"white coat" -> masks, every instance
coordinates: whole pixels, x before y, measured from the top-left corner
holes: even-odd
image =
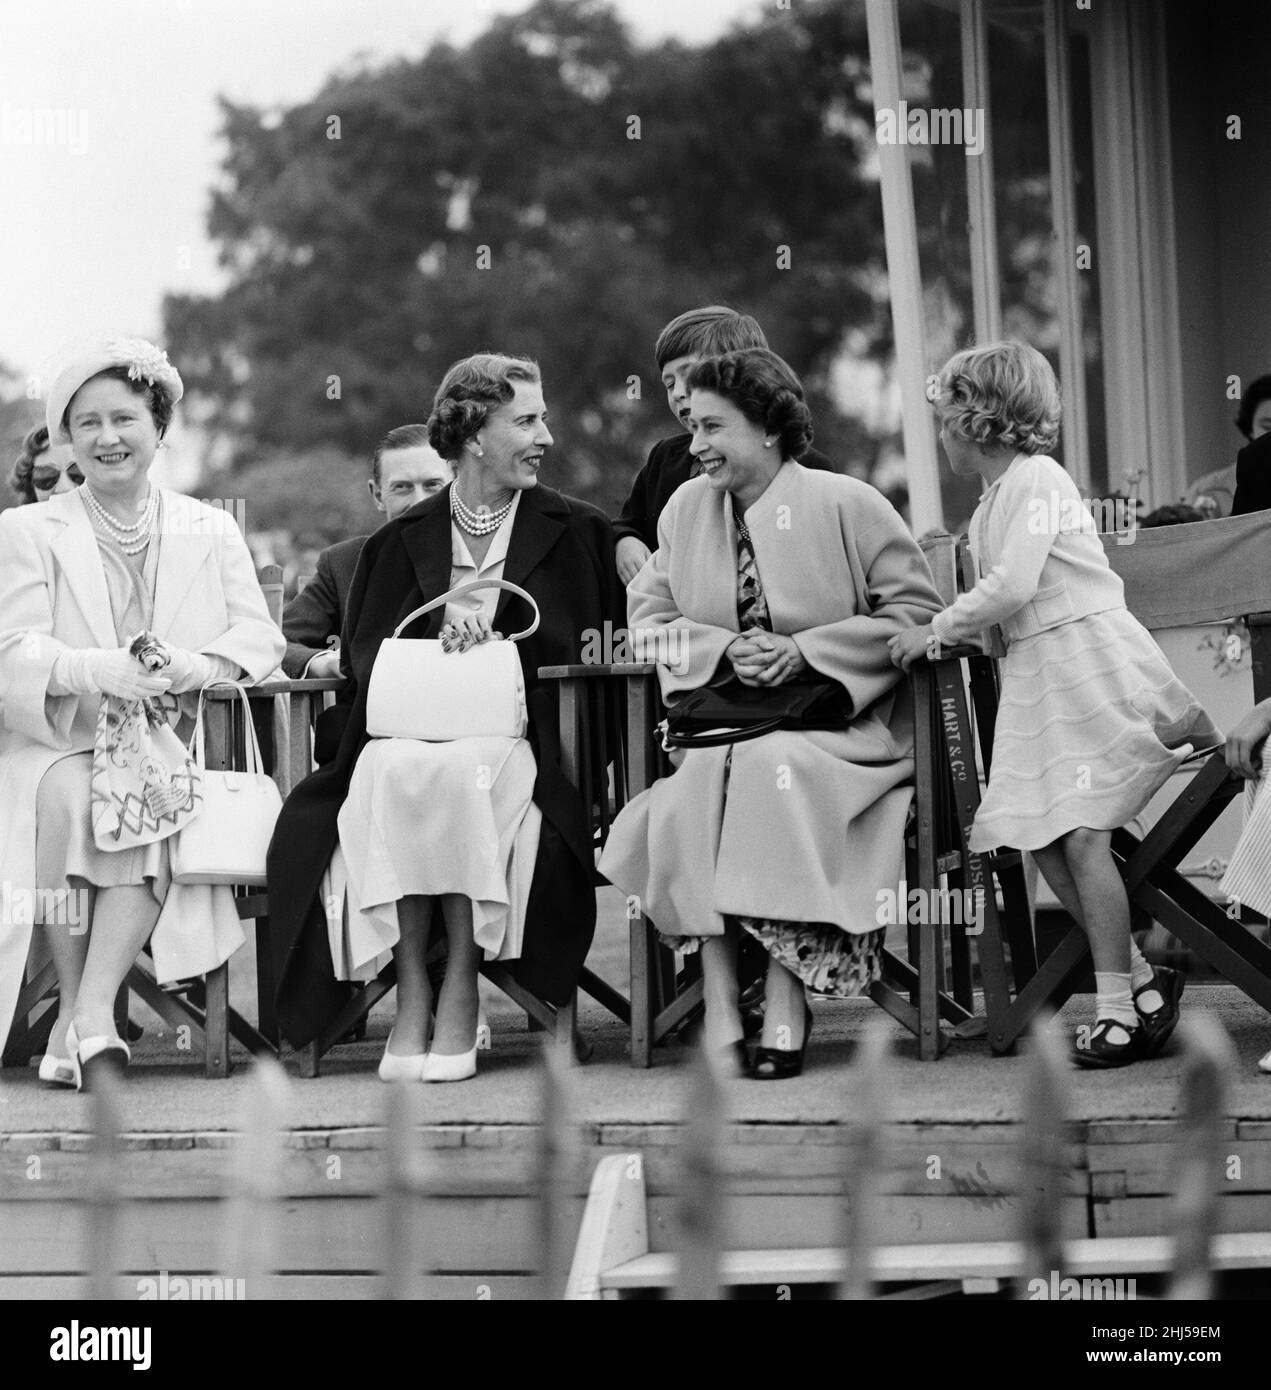
[[[101,695],[52,696],[47,692],[54,660],[66,648],[116,648],[119,644],[95,535],[77,490],[0,514],[0,842],[0,1039],[10,1026],[33,933],[28,906],[35,890],[36,796],[43,773],[60,757],[92,749]],[[231,517],[196,500],[162,489],[163,525],[156,581],[152,631],[177,647],[227,658],[245,671],[247,681],[259,681],[278,665],[286,643],[270,616],[246,545]],[[158,979],[166,981],[202,974],[225,961],[245,939],[229,889],[172,884],[150,941]]]
[[[677,771],[628,803],[613,826],[598,868],[669,936],[722,934],[725,914],[832,924],[851,934],[878,929],[879,890],[895,892],[902,873],[904,831],[913,774],[911,702],[908,683],[890,663],[887,641],[894,633],[929,621],[941,605],[922,553],[893,507],[872,487],[855,479],[786,462],[745,516],[774,631],[792,637],[812,671],[840,682],[851,697],[856,715],[845,731],[778,732],[734,745],[725,798],[726,747],[689,751]],[[659,519],[659,547],[628,588],[629,618],[636,655],[657,661],[664,696],[693,689],[732,673],[724,651],[737,635],[737,534],[731,499],[700,477],[679,487]]]

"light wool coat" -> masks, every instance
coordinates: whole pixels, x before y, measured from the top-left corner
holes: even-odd
[[[9,1028],[33,932],[28,912],[11,910],[15,890],[35,890],[36,796],[43,773],[59,758],[92,749],[101,695],[53,696],[47,692],[55,657],[66,648],[116,648],[119,644],[95,536],[77,490],[0,514],[0,835],[0,885],[9,885],[9,898],[0,898],[0,1039]],[[262,679],[279,664],[286,642],[270,617],[247,546],[229,514],[162,489],[163,518],[152,627],[156,635],[186,649],[227,658],[244,670],[249,681]],[[151,941],[158,978],[163,981],[201,974],[224,961],[245,939],[228,889],[173,885],[167,896]]]
[[[690,750],[677,770],[626,806],[613,826],[599,868],[622,892],[639,897],[642,911],[667,935],[719,935],[725,914],[833,924],[850,933],[878,929],[878,890],[895,890],[903,870],[903,830],[911,794],[912,726],[909,686],[890,663],[887,640],[903,629],[928,622],[942,606],[921,552],[896,511],[877,490],[856,479],[786,463],[745,516],[775,633],[793,636],[810,668],[845,685],[857,714],[846,731],[780,732],[734,745],[725,797],[726,748]],[[667,698],[732,675],[724,650],[738,634],[736,532],[732,500],[700,477],[677,489],[659,522],[659,546],[627,591],[634,648],[659,661],[659,677]]]

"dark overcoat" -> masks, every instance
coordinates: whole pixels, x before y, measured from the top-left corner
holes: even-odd
[[[522,986],[554,1005],[566,1002],[576,983],[595,928],[594,858],[584,801],[561,771],[556,687],[536,675],[541,666],[580,663],[588,634],[622,627],[625,605],[615,568],[613,527],[598,509],[539,484],[521,497],[509,544],[503,577],[533,593],[542,614],[538,632],[518,644],[526,685],[529,739],[538,765],[533,797],[544,818],[529,900],[522,957],[507,964]],[[342,642],[343,663],[350,680],[325,718],[342,724],[335,758],[294,788],[282,810],[269,851],[270,933],[282,1033],[298,1048],[311,1041],[347,999],[347,987],[335,980],[320,896],[321,878],[338,840],[337,819],[358,756],[367,741],[365,709],[369,675],[381,642],[411,610],[450,588],[451,544],[449,487],[376,531],[364,545],[348,599]],[[507,633],[527,625],[524,601],[505,591],[496,610],[495,629]],[[413,624],[407,635],[437,637],[445,614],[441,607]]]
[[[338,542],[320,553],[313,578],[284,607],[281,624],[288,645],[282,663],[284,672],[290,679],[300,679],[313,657],[329,649],[329,639],[341,634],[348,595],[362,546],[367,538],[363,535]]]

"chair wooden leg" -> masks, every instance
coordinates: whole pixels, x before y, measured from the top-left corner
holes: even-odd
[[[4,1043],[0,1066],[26,1066],[30,1059],[46,1050],[48,1038],[58,1013],[57,977],[52,962],[47,962],[34,972],[20,990],[8,1036]]]
[[[578,1009],[578,991],[574,990],[565,1004],[557,1007],[556,1016],[556,1024],[552,1034],[550,1045],[556,1049],[557,1055],[570,1065],[576,1064],[579,1060],[575,1052],[575,1042],[577,1031]]]
[[[314,1079],[319,1077],[321,1056],[318,1043],[314,1041],[297,1050],[296,1055],[298,1066],[298,1074],[303,1079]]]
[[[221,1079],[227,1077],[230,1071],[228,1017],[228,963],[224,963],[205,975],[205,1022],[204,1027],[205,1075],[210,1079]]]
[[[280,1038],[276,1004],[272,957],[270,952],[269,917],[257,917],[255,929],[258,1030],[276,1051],[280,1045]]]
[[[1074,926],[1055,949],[1041,963],[1036,973],[1027,984],[1005,1008],[995,1007],[989,1011],[989,1039],[992,1050],[999,1055],[1010,1051],[1036,1015],[1047,1005],[1058,1007],[1068,998],[1068,982],[1084,962],[1089,950],[1088,941],[1080,927]]]
[[[916,796],[917,885],[926,903],[935,905],[939,885],[938,852],[934,809],[935,789],[931,771],[937,766],[933,715],[936,686],[932,670],[923,662],[915,670],[915,756],[918,772]],[[943,953],[943,934],[938,912],[919,914],[928,918],[925,924],[909,925],[910,960],[917,965],[917,1001],[910,995],[910,1005],[917,1003],[919,1019],[919,1054],[922,1061],[935,1061],[940,1054],[938,955]],[[917,938],[917,958],[915,963],[913,951],[915,934]],[[908,922],[908,911],[902,906],[903,919]]]
[[[652,1065],[654,1002],[653,932],[648,920],[641,915],[630,920],[631,1030],[631,1066],[646,1068]]]

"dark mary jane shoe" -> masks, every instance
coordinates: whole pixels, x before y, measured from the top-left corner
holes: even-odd
[[[802,1045],[796,1051],[761,1046],[756,1048],[749,1073],[756,1080],[781,1080],[794,1078],[801,1074],[813,1024],[811,1008],[805,1003],[805,1025]]]
[[[1149,1055],[1146,1035],[1143,1026],[1130,1028],[1113,1020],[1099,1019],[1092,1031],[1087,1046],[1074,1046],[1071,1056],[1073,1061],[1080,1067],[1094,1069],[1108,1069],[1124,1066],[1143,1059]],[[1118,1027],[1128,1035],[1128,1041],[1121,1043],[1109,1041],[1109,1033]]]
[[[1140,1030],[1145,1033],[1146,1055],[1151,1058],[1159,1054],[1177,1026],[1180,1015],[1179,1002],[1184,989],[1185,977],[1178,971],[1164,967],[1158,967],[1151,981],[1133,994],[1134,1004],[1140,1020]],[[1160,1008],[1150,1012],[1143,1011],[1139,1003],[1140,996],[1154,990],[1160,994],[1164,1002]]]

